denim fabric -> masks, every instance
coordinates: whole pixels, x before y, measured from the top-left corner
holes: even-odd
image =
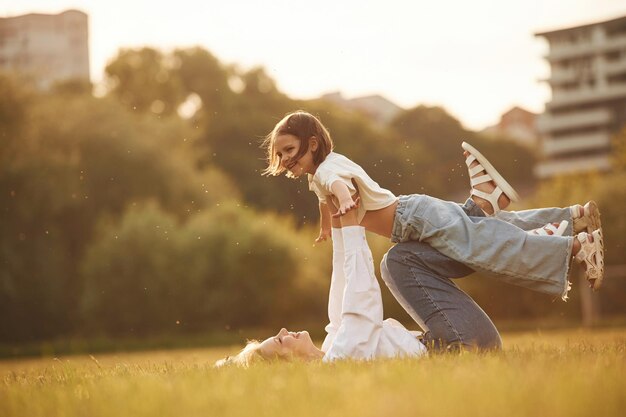
[[[568,220],[568,227],[564,233],[565,237],[573,234],[573,220],[571,216],[571,212],[569,207],[565,208],[560,208],[554,207],[552,208],[543,208],[512,212],[504,211],[499,212],[495,217],[506,222],[516,226],[524,230],[531,230],[545,226],[548,223],[557,223],[563,220]]]
[[[460,289],[451,279],[467,276],[475,271],[460,263],[449,258],[425,243],[412,241],[395,245],[385,256],[381,264],[381,276],[396,299],[425,332],[422,341],[430,351],[444,351],[459,348],[484,350],[501,348],[502,344],[498,331],[486,313],[475,303],[473,299]]]
[[[400,196],[392,233],[392,241],[397,243],[401,242],[416,241],[427,243],[446,256],[475,270],[494,277],[498,280],[555,296],[565,296],[569,287],[568,276],[573,240],[571,236],[543,236],[527,234],[522,228],[495,217],[483,217],[467,215],[463,206],[429,196],[417,195]],[[506,217],[527,229],[566,219],[571,222],[571,216],[568,209],[527,210],[529,211],[509,215],[500,213],[499,217]]]
[[[494,324],[483,310],[451,280],[469,275],[474,272],[471,268],[446,256],[425,243],[412,241],[395,245],[385,256],[381,264],[381,274],[384,281],[396,299],[424,331],[423,341],[431,351],[445,351],[458,348],[486,350],[491,349],[500,349],[502,345],[500,336]],[[461,208],[469,216],[484,217],[484,212],[469,198]]]
[[[469,266],[451,258],[424,242],[407,240],[394,246],[385,256],[381,264],[381,276],[396,299],[425,332],[423,340],[431,350],[448,350],[458,347],[473,348],[481,350],[501,348],[502,342],[496,327],[483,310],[451,280],[469,275],[474,272]],[[567,232],[571,233],[572,220],[569,208],[551,208],[516,212],[500,212],[497,218],[521,229],[528,230],[543,226],[547,223],[567,220],[571,223]],[[461,209],[448,208],[461,216],[467,215],[470,222],[480,222],[485,213],[469,198],[463,206],[448,203]],[[409,219],[405,214],[407,210],[417,212],[411,208],[411,196],[402,196],[397,218]],[[401,240],[409,228],[410,234],[418,232],[409,225],[398,222],[395,226],[394,240]],[[509,277],[495,274],[495,277],[507,281]],[[435,203],[430,209],[439,210],[439,206]],[[486,239],[493,240],[496,235],[489,235]]]

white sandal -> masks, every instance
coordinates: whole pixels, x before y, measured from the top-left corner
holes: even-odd
[[[604,275],[604,247],[602,231],[603,230],[599,229],[592,232],[591,234],[584,232],[577,234],[576,237],[581,245],[580,251],[576,254],[575,259],[578,263],[584,263],[586,267],[586,278],[590,283],[590,287],[594,290],[600,289]],[[593,238],[592,242],[589,238],[590,234]]]
[[[575,234],[585,231],[590,233],[601,228],[600,212],[597,204],[595,201],[591,200],[584,205],[584,207],[578,204],[571,206],[570,208],[573,221],[573,230]],[[581,210],[583,214],[581,217]]]
[[[544,236],[550,235],[553,236],[563,236],[564,233],[569,223],[567,220],[564,220],[559,223],[557,228],[555,225],[557,223],[549,223],[542,227],[528,231],[526,232],[529,234]],[[547,233],[551,231],[553,233]]]
[[[501,210],[498,203],[499,197],[504,194],[513,202],[519,201],[520,197],[510,184],[501,176],[493,166],[481,153],[468,143],[463,142],[461,147],[470,154],[465,161],[468,168],[472,189],[471,194],[475,196],[483,199],[489,202],[493,208],[493,213],[487,216],[494,216]],[[477,184],[494,181],[496,188],[489,194],[474,188]],[[482,171],[486,172],[485,174],[475,178],[472,177]],[[479,164],[472,168],[469,167],[475,160]]]

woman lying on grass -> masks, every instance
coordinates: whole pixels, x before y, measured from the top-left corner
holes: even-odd
[[[335,359],[369,359],[377,357],[419,356],[426,354],[426,346],[434,350],[461,347],[484,349],[501,348],[500,337],[492,322],[474,301],[450,280],[478,271],[494,276],[499,280],[566,299],[570,285],[568,279],[571,256],[581,263],[592,286],[597,290],[603,279],[603,243],[597,206],[593,202],[580,206],[509,212],[503,211],[517,195],[484,156],[468,144],[463,144],[472,186],[471,198],[462,206],[424,195],[396,196],[379,186],[355,163],[332,151],[333,145],[328,132],[314,116],[304,112],[296,112],[285,117],[268,137],[268,158],[272,175],[287,171],[292,178],[308,173],[310,188],[319,196],[322,224],[319,241],[331,234],[333,242],[333,274],[331,280],[327,336],[320,350],[313,344],[307,332],[293,333],[283,329],[276,335],[261,342],[252,342],[237,356],[220,361],[218,365],[233,363],[244,365],[261,358]],[[426,332],[422,341],[393,319],[383,320],[382,301],[365,235],[366,228],[397,243],[384,258],[380,268],[383,278],[398,301]],[[331,219],[332,230],[326,232],[328,212],[335,213]]]

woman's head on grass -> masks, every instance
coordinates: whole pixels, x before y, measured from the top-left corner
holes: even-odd
[[[307,331],[294,332],[290,332],[283,327],[277,334],[262,341],[249,341],[245,347],[237,355],[228,357],[216,362],[215,366],[220,367],[232,364],[244,367],[247,367],[254,363],[259,361],[276,360],[300,360],[309,361],[323,358],[324,353],[314,345]]]

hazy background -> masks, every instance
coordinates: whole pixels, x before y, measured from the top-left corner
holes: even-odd
[[[262,1],[243,0],[219,1],[178,0],[175,4],[140,0],[131,1],[61,0],[16,0],[0,3],[0,14],[6,16],[32,12],[55,13],[71,8],[82,10],[90,16],[91,79],[97,83],[102,81],[104,67],[120,47],[138,47],[148,45],[163,49],[199,45],[212,51],[220,60],[247,68],[262,65],[284,93],[296,98],[313,98],[337,89],[349,97],[378,93],[404,107],[422,104],[443,106],[467,127],[478,130],[497,122],[500,115],[515,104],[539,113],[549,98],[549,88],[538,80],[549,76],[549,69],[542,56],[548,52],[546,42],[533,36],[536,32],[607,19],[626,13],[626,6],[622,0],[523,0],[429,1],[323,0],[312,2],[280,0]]]

